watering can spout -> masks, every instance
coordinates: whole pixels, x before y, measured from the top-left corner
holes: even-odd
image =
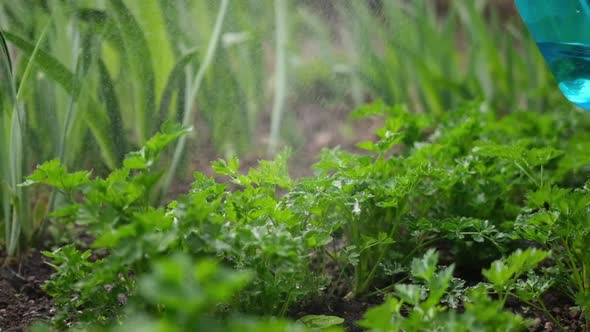
[[[559,85],[560,90],[569,101],[586,110],[590,110],[590,0],[514,0],[521,16],[527,27],[534,38],[548,66]]]

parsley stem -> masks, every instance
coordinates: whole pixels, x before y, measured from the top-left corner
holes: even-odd
[[[372,280],[374,275],[376,272],[379,265],[385,256],[387,245],[381,245],[380,250],[381,248],[378,258],[371,269],[368,275],[364,278],[364,282],[361,285],[361,287],[355,290],[355,294],[358,294],[364,291],[369,285]],[[394,223],[394,224],[387,238],[392,238],[397,230],[399,225],[395,216],[391,216],[391,209],[388,209],[385,217],[382,221],[386,222],[391,219]]]

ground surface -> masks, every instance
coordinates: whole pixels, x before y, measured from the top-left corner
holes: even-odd
[[[17,331],[24,331],[33,321],[50,319],[53,311],[51,298],[41,289],[41,285],[48,279],[52,272],[52,268],[45,263],[45,259],[38,250],[34,250],[23,257],[20,264],[8,264],[5,266],[0,265],[0,332]],[[0,263],[5,260],[1,252],[0,254]]]
[[[36,250],[26,255],[20,266],[20,273],[18,273],[19,266],[13,264],[0,268],[0,332],[17,331],[24,331],[33,321],[50,319],[53,311],[52,300],[40,289],[43,283],[51,274],[51,268],[44,262],[45,258]],[[348,301],[343,299],[330,301],[320,300],[300,308],[294,307],[289,314],[295,319],[306,315],[315,314],[335,315],[346,319],[345,326],[348,331],[363,331],[353,323],[363,318],[364,312],[370,307],[379,303],[379,298],[373,298],[366,300],[354,300]],[[572,304],[557,294],[550,294],[547,299],[552,313],[569,331],[582,331],[584,326],[581,315]],[[533,332],[544,331],[562,331],[540,313],[526,308],[519,303],[513,301],[508,303],[509,307],[526,317],[534,319],[536,323],[528,330]]]

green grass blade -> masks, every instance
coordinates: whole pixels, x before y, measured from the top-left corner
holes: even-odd
[[[146,141],[149,135],[151,135],[155,129],[154,121],[156,117],[154,113],[155,109],[155,77],[150,50],[147,40],[137,21],[129,10],[125,5],[122,0],[110,0],[120,32],[124,41],[125,51],[132,70],[136,76],[135,85],[136,93],[135,97],[136,103],[136,116],[138,132],[140,142]]]
[[[105,113],[102,106],[96,100],[89,96],[79,98],[82,100],[88,100],[83,115],[85,122],[88,126],[101,151],[102,157],[105,163],[109,169],[113,169],[117,168],[118,160],[114,145],[120,143],[115,141],[112,136],[109,118]]]
[[[223,0],[220,4],[212,35],[211,35],[205,56],[193,81],[190,86],[190,90],[186,99],[182,123],[183,127],[190,127],[193,107],[198,93],[208,68],[213,60],[221,35],[223,25],[229,6],[229,0]],[[186,136],[181,136],[177,142],[170,166],[164,178],[162,189],[163,195],[167,192],[172,182],[172,179],[175,174],[181,159],[186,141]]]
[[[6,251],[8,256],[13,256],[16,252],[19,246],[19,241],[23,224],[29,221],[27,215],[28,206],[24,206],[25,199],[22,188],[16,186],[22,179],[22,168],[24,160],[23,151],[24,128],[22,126],[23,122],[21,118],[22,111],[16,103],[12,116],[9,149],[9,173],[9,177],[8,181],[11,194],[11,208],[12,212],[9,218],[10,225],[9,227]]]
[[[175,55],[180,56],[183,52],[182,48],[186,43],[184,40],[185,34],[182,33],[182,20],[191,16],[186,14],[186,3],[179,1],[174,2],[167,0],[159,0],[159,8],[164,21],[164,27],[167,34],[167,39],[170,44]]]
[[[117,26],[117,24],[113,18],[108,16],[106,12],[101,10],[86,8],[79,8],[76,14],[76,18],[80,20],[89,30],[89,32],[97,35],[101,35],[101,37],[112,45],[115,49],[124,50],[124,42]]]
[[[158,128],[169,118],[168,111],[174,95],[175,90],[179,85],[183,83],[185,77],[184,73],[185,71],[185,67],[192,61],[197,59],[198,52],[195,50],[187,53],[180,58],[170,73],[160,99],[159,112],[159,119]]]
[[[280,124],[285,104],[287,84],[287,57],[286,53],[287,43],[287,5],[286,0],[274,0],[275,10],[276,38],[276,66],[275,92],[271,123],[271,131],[268,152],[272,156],[276,151],[280,137]]]
[[[38,49],[36,53],[35,60],[36,64],[53,80],[60,84],[69,94],[74,90],[74,80],[75,82],[74,74],[61,63],[48,53],[40,49]],[[8,31],[4,31],[4,35],[6,39],[19,49],[26,55],[30,57],[33,53],[35,49],[35,45],[28,41]]]
[[[21,235],[24,231],[25,239],[29,239],[33,231],[31,228],[31,221],[29,217],[29,213],[28,198],[24,189],[17,186],[23,179],[23,171],[26,159],[24,151],[26,136],[25,116],[24,111],[19,104],[19,100],[22,99],[22,94],[26,87],[27,81],[32,69],[33,64],[39,55],[40,46],[45,36],[51,21],[48,21],[35,45],[32,50],[25,68],[21,82],[17,89],[14,98],[10,132],[10,138],[8,144],[8,164],[5,166],[8,170],[5,174],[9,177],[5,179],[11,193],[11,206],[12,212],[5,222],[10,223],[6,228],[6,251],[8,256],[14,255],[18,249],[21,241]],[[7,51],[4,38],[3,35],[3,48]],[[14,81],[14,74],[12,78]]]
[[[2,215],[4,226],[5,245],[9,245],[11,242],[12,227],[11,214],[11,202],[12,192],[8,185],[10,176],[9,173],[10,167],[7,162],[9,159],[9,153],[8,148],[10,141],[7,121],[10,115],[8,110],[0,109],[0,189],[2,204]],[[8,78],[10,89],[9,93],[12,104],[16,105],[16,90],[13,77],[13,67],[10,55],[4,34],[0,30],[0,45],[2,48],[2,61],[0,61],[2,70],[2,76]],[[9,103],[1,102],[0,107],[9,106]]]
[[[2,62],[3,66],[2,65],[4,72],[5,70],[5,75],[8,75],[8,77],[13,77],[13,67],[5,36],[5,34],[0,29],[0,45],[2,48],[2,53],[4,59],[6,59]],[[16,97],[16,91],[14,83],[14,80],[10,80],[10,85],[12,89],[11,94],[14,97]]]
[[[103,158],[107,166],[112,169],[117,167],[117,159],[111,139],[109,120],[101,111],[101,106],[92,96],[88,96],[88,107],[85,111],[84,118],[97,142],[101,149]],[[59,84],[70,94],[75,93],[75,75],[61,63],[46,52],[42,50],[38,50],[36,54],[35,61],[42,71]],[[35,47],[29,42],[24,39],[19,37],[14,34],[4,32],[8,40],[26,54],[32,54]]]
[[[79,118],[78,114],[80,108],[79,94],[93,81],[89,76],[94,63],[95,63],[96,54],[99,54],[99,43],[94,41],[92,37],[88,35],[82,36],[77,32],[75,37],[76,41],[73,46],[75,69],[75,78],[76,84],[73,92],[69,95],[68,108],[63,123],[61,139],[58,156],[61,161],[67,165],[69,158],[73,152],[77,151],[79,146],[83,141],[81,136],[85,134],[86,129],[84,126],[80,131]],[[78,43],[81,38],[82,42]]]
[[[141,28],[145,36],[149,36],[149,41],[147,45],[150,51],[151,59],[156,60],[157,58],[157,63],[153,63],[154,83],[156,93],[155,97],[158,97],[160,92],[164,89],[169,73],[173,68],[176,62],[166,29],[165,19],[165,15],[162,11],[158,0],[143,0],[141,1],[130,1],[126,2],[132,12],[136,14],[138,24]],[[160,101],[157,99],[156,104]]]
[[[102,98],[104,101],[109,119],[110,125],[110,131],[113,136],[112,137],[115,143],[115,151],[117,159],[117,164],[120,165],[124,158],[125,154],[127,151],[127,143],[124,131],[120,106],[118,98],[115,90],[114,83],[104,62],[99,58],[98,65],[100,80],[100,90]]]

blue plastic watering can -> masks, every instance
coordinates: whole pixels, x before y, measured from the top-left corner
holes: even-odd
[[[559,85],[560,90],[569,101],[586,110],[590,110],[590,0],[514,0],[521,16],[535,40],[548,65]]]

